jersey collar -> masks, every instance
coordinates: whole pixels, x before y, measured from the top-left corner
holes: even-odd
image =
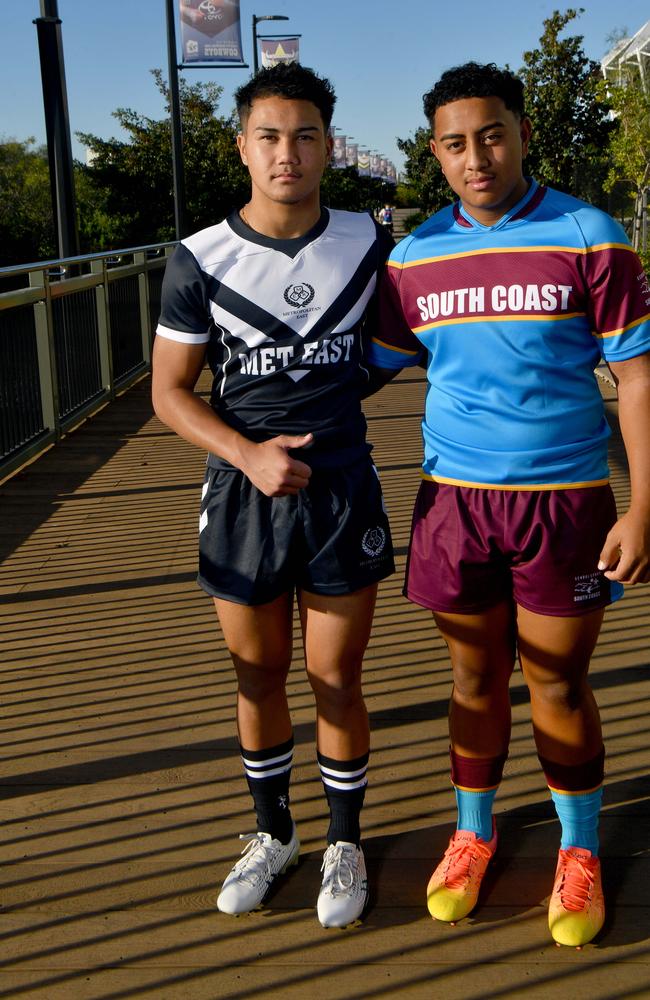
[[[298,253],[322,234],[327,227],[330,217],[327,208],[323,207],[320,217],[313,227],[306,233],[299,237],[288,239],[278,239],[266,236],[255,231],[242,220],[238,211],[233,211],[227,218],[227,223],[236,235],[250,243],[281,252],[292,258],[296,257]]]
[[[457,225],[464,229],[471,229],[477,231],[491,231],[503,228],[511,223],[520,221],[532,213],[542,201],[546,193],[546,188],[540,185],[532,178],[525,178],[529,183],[529,187],[522,199],[518,202],[494,224],[490,226],[483,225],[466,212],[459,201],[453,205],[453,216]]]

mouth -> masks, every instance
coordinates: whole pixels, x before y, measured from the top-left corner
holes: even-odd
[[[494,176],[490,175],[481,175],[481,176],[470,178],[466,183],[471,189],[478,192],[479,191],[487,190],[491,188],[495,182]]]
[[[282,172],[282,173],[275,175],[274,179],[280,182],[291,183],[301,179],[303,177],[299,173],[293,172]]]

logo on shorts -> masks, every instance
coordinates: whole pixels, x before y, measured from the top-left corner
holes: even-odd
[[[594,573],[577,575],[574,584],[574,602],[583,601],[598,598],[601,592],[602,574],[598,572]]]
[[[361,544],[364,553],[372,557],[378,556],[383,550],[386,543],[386,532],[378,526],[366,531],[362,539]]]
[[[284,291],[284,298],[287,303],[296,308],[303,308],[310,304],[314,298],[315,294],[315,289],[309,284],[305,282],[288,286]]]

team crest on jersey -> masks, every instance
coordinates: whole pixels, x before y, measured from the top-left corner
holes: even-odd
[[[361,545],[365,554],[372,557],[378,556],[384,549],[386,541],[386,532],[378,526],[366,531],[362,539]]]
[[[284,291],[284,298],[287,303],[296,308],[303,308],[310,304],[314,298],[315,292],[314,287],[305,282],[297,284],[289,285]]]

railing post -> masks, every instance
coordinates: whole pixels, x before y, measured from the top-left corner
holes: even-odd
[[[59,402],[58,383],[50,291],[45,275],[45,270],[30,271],[29,278],[30,287],[43,288],[43,298],[33,305],[42,415],[43,428],[54,432],[58,438],[60,434]]]
[[[91,273],[102,275],[102,283],[96,286],[95,290],[97,323],[98,329],[100,373],[103,387],[111,400],[115,398],[115,393],[113,383],[113,373],[110,316],[108,298],[108,283],[106,271],[106,262],[104,258],[100,260],[90,260]]]
[[[135,252],[133,259],[135,264],[139,265],[142,269],[138,274],[139,305],[140,311],[140,320],[142,343],[142,355],[144,363],[149,367],[151,362],[151,338],[149,328],[149,294],[146,256],[145,252]]]

